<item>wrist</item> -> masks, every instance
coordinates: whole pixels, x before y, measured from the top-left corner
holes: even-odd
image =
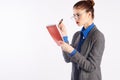
[[[68,43],[69,41],[68,40],[68,36],[63,36],[63,38],[64,42]]]
[[[70,57],[74,56],[77,52],[75,48],[69,55]]]
[[[63,37],[68,35],[66,34],[62,34]]]
[[[69,54],[73,52],[74,48],[72,47],[71,47],[68,52]]]

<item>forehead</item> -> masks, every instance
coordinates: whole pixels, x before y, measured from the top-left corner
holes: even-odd
[[[73,8],[73,13],[80,13],[84,11],[86,10],[84,9],[77,9]]]

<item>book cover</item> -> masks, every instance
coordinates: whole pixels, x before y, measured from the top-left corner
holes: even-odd
[[[57,46],[58,44],[59,46],[58,41],[63,41],[60,33],[56,25],[50,25],[46,26],[46,27],[49,33],[53,39],[57,44]]]

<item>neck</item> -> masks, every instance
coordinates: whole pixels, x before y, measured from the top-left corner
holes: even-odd
[[[84,27],[85,29],[93,23],[93,20],[89,21],[88,23],[84,24]]]

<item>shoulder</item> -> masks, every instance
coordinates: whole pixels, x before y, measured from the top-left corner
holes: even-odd
[[[94,30],[92,34],[92,38],[91,36],[92,40],[103,40],[104,42],[105,38],[104,35],[95,25]]]

